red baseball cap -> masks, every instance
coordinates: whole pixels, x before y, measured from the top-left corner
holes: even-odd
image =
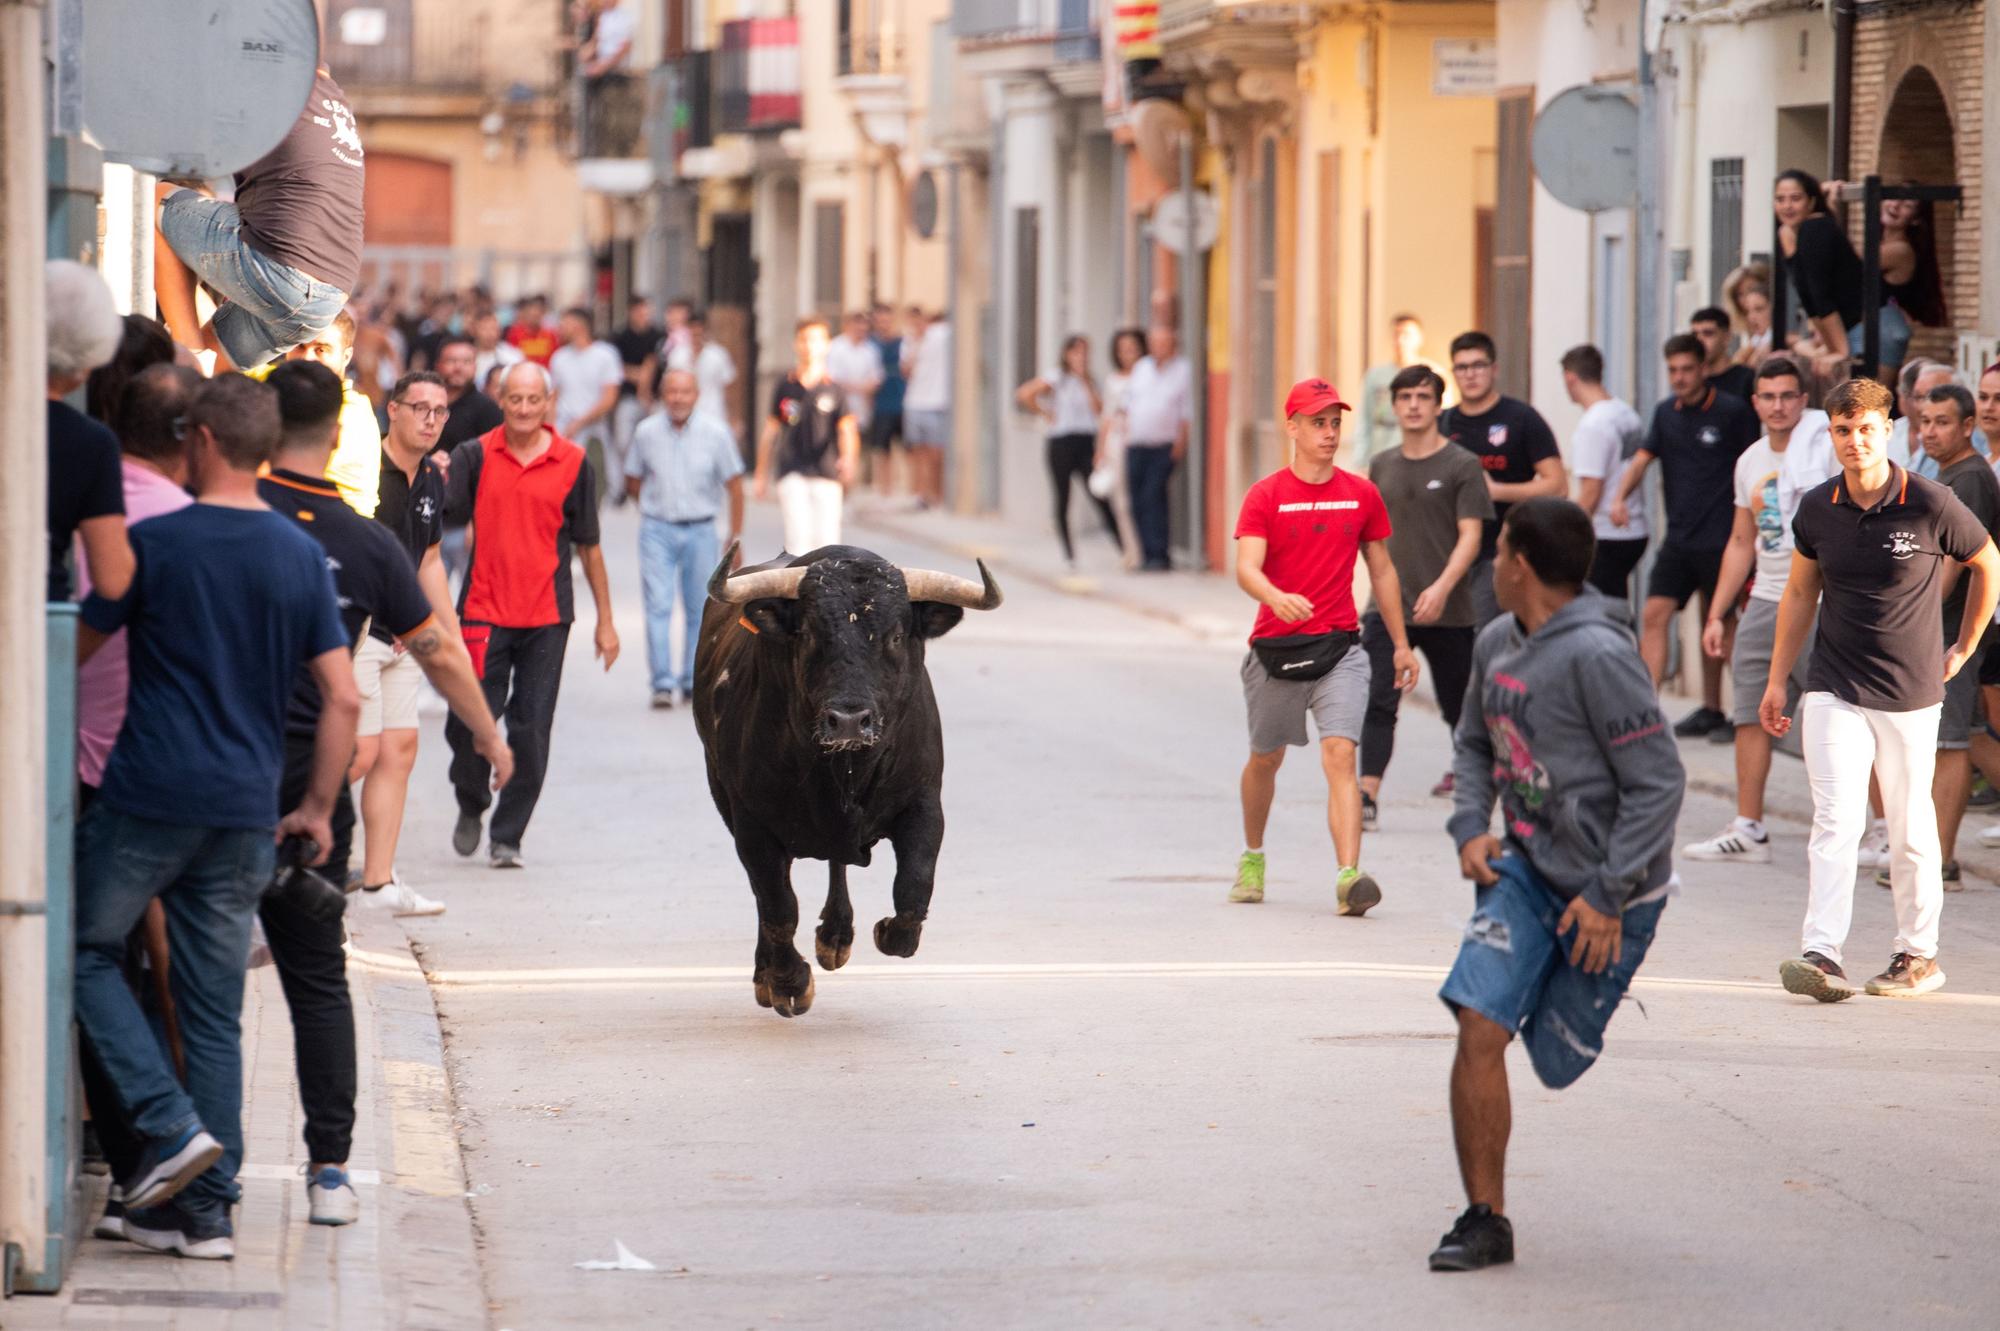
[[[1284,411],[1286,417],[1317,414],[1330,407],[1345,411],[1350,409],[1333,386],[1321,378],[1311,378],[1300,381],[1292,387],[1285,400]]]

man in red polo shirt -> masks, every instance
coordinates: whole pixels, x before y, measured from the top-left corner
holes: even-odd
[[[599,544],[596,479],[583,451],[545,423],[551,389],[549,374],[541,366],[527,361],[508,370],[501,389],[502,425],[455,448],[449,472],[446,521],[472,525],[472,541],[458,609],[466,641],[493,715],[504,715],[517,769],[502,792],[488,834],[492,866],[521,868],[521,841],[543,785],[566,645],[574,612],[570,558],[580,555],[596,607],[595,653],[608,671],[619,653],[606,568]],[[450,773],[460,809],[452,846],[463,857],[478,850],[482,817],[492,800],[487,762],[474,748],[472,733],[453,716],[445,729],[453,754]]]
[[[1370,481],[1335,467],[1342,412],[1349,409],[1329,383],[1317,378],[1295,384],[1284,405],[1291,465],[1259,481],[1246,495],[1236,529],[1238,585],[1261,605],[1241,671],[1248,714],[1251,752],[1240,782],[1246,840],[1231,901],[1261,902],[1266,868],[1262,840],[1286,746],[1307,744],[1307,715],[1319,729],[1321,762],[1329,785],[1328,819],[1338,858],[1336,893],[1338,914],[1359,916],[1382,899],[1378,883],[1359,868],[1362,811],[1355,756],[1368,703],[1371,669],[1360,639],[1353,585],[1356,556],[1366,560],[1376,604],[1393,647],[1394,684],[1403,691],[1414,686],[1419,671],[1406,634],[1399,582],[1386,545],[1392,526],[1380,493]]]

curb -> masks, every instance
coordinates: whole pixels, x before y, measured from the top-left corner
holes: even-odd
[[[444,1054],[442,1030],[431,990],[405,930],[396,921],[350,914],[349,975],[365,975],[375,1016],[375,1056],[370,1062],[377,1141],[386,1144],[379,1212],[384,1263],[381,1275],[382,1297],[396,1327],[418,1331],[485,1331],[490,1322]]]

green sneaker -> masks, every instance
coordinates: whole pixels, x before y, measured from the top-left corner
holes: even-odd
[[[1240,857],[1236,880],[1228,898],[1230,902],[1255,904],[1262,902],[1264,896],[1265,856],[1262,852],[1246,852]]]
[[[1341,869],[1337,881],[1337,914],[1359,917],[1382,900],[1382,893],[1376,881],[1357,867]]]

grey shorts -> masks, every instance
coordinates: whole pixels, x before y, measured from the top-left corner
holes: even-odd
[[[1752,598],[1742,613],[1737,625],[1730,663],[1733,691],[1732,722],[1738,726],[1759,724],[1759,707],[1768,684],[1779,608],[1778,603]],[[1811,657],[1814,629],[1809,628],[1806,640],[1793,667],[1787,691],[1788,710],[1794,713],[1803,692]]]
[[[1301,746],[1308,744],[1307,715],[1311,715],[1321,739],[1338,738],[1358,743],[1368,702],[1370,671],[1368,654],[1358,644],[1350,648],[1331,672],[1314,681],[1273,680],[1253,651],[1246,654],[1241,670],[1252,753],[1270,753],[1288,745]]]
[[[902,415],[902,436],[907,445],[939,447],[949,443],[950,423],[950,412],[945,410],[905,409]]]
[[[1983,721],[1980,703],[1980,678],[1983,654],[1994,644],[1994,634],[1990,626],[1974,656],[1945,684],[1945,694],[1939,721],[1937,747],[1941,750],[1967,750],[1975,724]],[[1956,645],[1956,636],[1945,639],[1945,651]]]

